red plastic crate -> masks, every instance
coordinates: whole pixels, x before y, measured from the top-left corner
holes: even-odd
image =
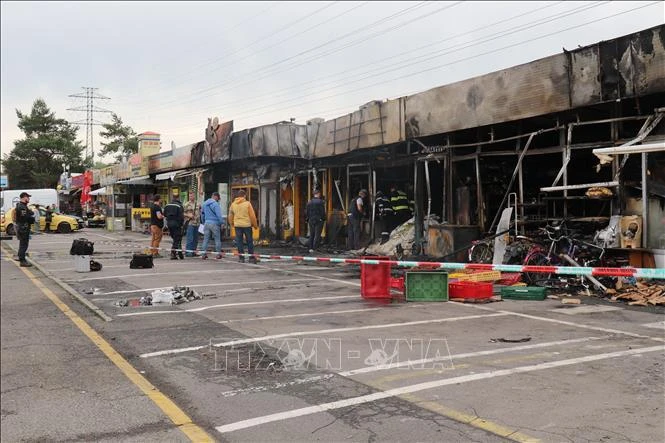
[[[391,299],[391,294],[390,290],[391,284],[391,265],[387,263],[377,265],[361,264],[361,297],[371,299]],[[362,259],[388,261],[390,257],[376,256],[363,256]]]
[[[471,298],[478,299],[491,298],[493,295],[493,283],[465,281],[454,282],[449,284],[449,298]]]
[[[400,277],[394,278],[391,277],[390,282],[390,288],[398,290],[404,293],[405,289],[404,277]]]

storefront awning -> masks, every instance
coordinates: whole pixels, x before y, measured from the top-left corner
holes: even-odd
[[[180,171],[173,171],[169,172],[156,174],[155,179],[156,181],[169,180],[173,180],[173,179]]]
[[[131,178],[117,181],[116,183],[118,184],[129,185],[150,185],[154,184],[152,180],[150,178],[148,174],[144,176],[133,177]]]
[[[199,173],[205,172],[209,169],[207,168],[195,168],[197,169],[184,170],[178,171],[178,175],[177,173],[176,178],[182,178],[187,177],[198,174]]]
[[[103,187],[96,190],[89,192],[89,195],[93,196],[102,195],[107,195],[106,191],[107,187]]]

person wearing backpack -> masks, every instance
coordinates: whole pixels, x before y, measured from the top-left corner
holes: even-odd
[[[321,192],[315,189],[313,197],[307,204],[306,209],[306,214],[305,218],[309,229],[309,253],[312,254],[320,242],[322,229],[326,221],[326,209],[324,200],[321,197]]]
[[[223,222],[220,205],[219,206],[220,194],[217,192],[213,192],[211,197],[202,204],[201,221],[204,226],[204,238],[202,248],[202,259],[207,260],[207,248],[211,235],[214,239],[215,243],[215,249],[217,254],[215,258],[220,259],[222,258],[221,251],[221,226]]]
[[[254,254],[253,235],[252,228],[258,228],[258,224],[254,210],[250,202],[246,200],[246,193],[243,189],[239,190],[236,198],[231,205],[229,212],[229,225],[234,227],[236,236],[236,244],[240,255],[239,258],[240,263],[245,261],[244,252],[244,246],[243,237],[246,239],[248,254]],[[255,257],[249,256],[249,263],[256,263],[257,261]]]

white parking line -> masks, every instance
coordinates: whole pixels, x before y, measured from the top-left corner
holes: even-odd
[[[459,317],[453,317],[438,319],[425,320],[387,324],[369,325],[355,327],[339,328],[310,331],[303,331],[272,335],[242,339],[219,343],[185,348],[173,349],[141,354],[140,357],[144,358],[188,352],[207,348],[211,346],[216,347],[223,347],[256,342],[267,341],[282,338],[299,336],[323,334],[384,328],[397,327],[457,321],[503,316],[508,315],[503,313],[497,313],[493,314],[479,315]]]
[[[162,275],[172,275],[189,274],[212,273],[216,274],[221,273],[238,273],[238,269],[205,269],[207,270],[189,271],[179,271],[161,272],[139,273],[106,276],[98,277],[86,278],[75,280],[67,280],[70,282],[85,282],[95,280],[101,280],[117,278],[138,278],[155,276]]]
[[[346,313],[363,312],[379,310],[384,308],[365,308],[363,309],[346,310],[336,311],[329,311],[313,313],[307,313],[286,315],[263,317],[258,317],[239,319],[220,321],[218,323],[222,324],[242,322],[251,321],[257,321],[277,319],[292,318],[329,315]]]
[[[250,282],[243,281],[224,283],[214,283],[190,285],[185,285],[190,288],[203,287],[232,286],[254,284],[278,284],[288,282],[308,282],[313,283],[312,279],[289,279],[287,280],[254,281]],[[128,290],[115,291],[97,294],[98,295],[107,295],[122,294],[146,292],[151,292],[155,290],[166,289],[170,289],[174,286],[167,286],[165,287],[139,288]]]
[[[588,305],[586,306],[580,306],[576,307],[551,309],[549,311],[568,315],[587,314],[597,313],[602,312],[608,312],[612,311],[621,310],[622,308],[610,306],[596,305]]]
[[[358,298],[357,294],[347,296],[338,296],[322,297],[291,299],[277,299],[261,301],[232,303],[207,306],[196,308],[179,310],[159,311],[148,311],[120,314],[116,315],[119,317],[138,316],[144,315],[165,314],[171,314],[195,312],[199,312],[211,309],[230,307],[267,304],[302,302],[351,298]]]
[[[665,346],[655,346],[580,357],[531,365],[448,378],[406,386],[375,393],[288,411],[253,418],[223,425],[215,428],[220,433],[232,432],[264,424],[313,414],[367,403],[398,396],[436,388],[522,373],[544,370],[607,359],[661,351],[665,351]]]
[[[665,338],[644,335],[621,330],[600,327],[582,324],[550,318],[549,318],[503,310],[496,310],[491,308],[469,304],[464,304],[464,306],[488,312],[499,312],[520,317],[536,320],[565,325],[607,333],[624,335],[632,337],[648,339],[654,341],[665,342]]]
[[[586,342],[596,340],[601,340],[610,338],[610,336],[601,336],[599,337],[588,337],[577,339],[571,339],[548,342],[504,348],[481,351],[466,353],[449,355],[432,358],[370,366],[358,369],[341,372],[337,374],[346,377],[362,374],[370,373],[383,370],[387,370],[411,366],[418,366],[429,363],[432,363],[454,359],[458,359],[471,358],[479,356],[491,355],[517,351],[534,349],[561,345],[565,345]]]
[[[650,323],[646,324],[642,324],[641,326],[649,328],[660,329],[665,329],[665,321],[661,321],[659,322]]]

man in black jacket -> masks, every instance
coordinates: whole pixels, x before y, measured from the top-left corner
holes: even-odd
[[[35,221],[34,214],[28,207],[31,195],[26,192],[22,192],[19,197],[20,199],[16,206],[14,216],[15,229],[19,244],[18,256],[21,267],[30,267],[33,265],[26,260],[26,254],[29,244],[31,226]]]
[[[326,211],[325,202],[321,197],[321,191],[316,190],[312,199],[307,203],[306,210],[306,222],[308,223],[309,231],[309,253],[313,253],[320,242],[322,229],[326,221]]]
[[[184,221],[184,210],[182,204],[177,197],[174,197],[171,202],[164,207],[164,214],[169,232],[173,240],[171,252],[171,260],[184,259],[184,256],[181,245],[182,239],[182,232]],[[176,258],[176,251],[178,256]]]

